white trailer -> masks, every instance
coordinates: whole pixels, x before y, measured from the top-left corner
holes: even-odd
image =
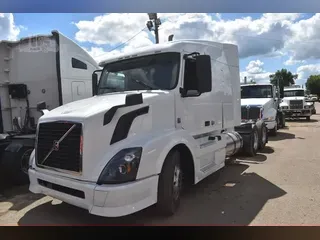
[[[57,31],[52,31],[52,34],[48,35],[33,36],[15,41],[0,41],[0,143],[1,165],[0,169],[14,181],[18,183],[28,180],[27,174],[23,173],[21,170],[27,171],[29,157],[34,147],[37,122],[41,114],[37,109],[37,103],[44,101],[47,109],[53,109],[61,105],[74,101],[92,96],[92,71],[99,69],[98,65],[88,53],[74,42]]]
[[[196,40],[183,40],[154,45],[116,56],[100,63],[103,68],[99,82],[94,91],[97,96],[67,104],[46,113],[39,119],[36,148],[31,155],[29,165],[30,191],[47,195],[88,210],[91,214],[109,217],[115,217],[131,214],[156,203],[161,214],[171,215],[176,211],[179,205],[182,185],[195,184],[225,166],[226,158],[242,150],[252,157],[267,143],[267,129],[263,121],[241,124],[240,87],[238,49],[235,45]],[[93,86],[98,83],[97,75],[93,73]]]

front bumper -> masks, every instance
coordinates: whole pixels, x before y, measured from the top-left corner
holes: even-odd
[[[44,194],[81,208],[87,209],[90,214],[107,217],[118,217],[128,215],[141,210],[156,203],[157,197],[158,176],[154,176],[141,180],[130,183],[115,185],[97,185],[96,183],[80,181],[59,176],[44,174],[33,169],[29,169],[29,173],[30,185],[29,190],[34,193]],[[45,185],[42,183],[48,183]]]
[[[282,110],[284,113],[286,117],[305,117],[310,116],[312,115],[311,110],[312,109],[304,109],[302,110]]]

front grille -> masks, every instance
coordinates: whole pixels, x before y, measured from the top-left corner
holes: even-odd
[[[254,106],[250,106],[250,108],[247,108],[247,106],[242,106],[241,109],[241,119],[246,120],[255,120],[260,118],[260,109],[262,108]]]
[[[303,100],[290,100],[290,109],[303,109]]]
[[[48,123],[40,123],[37,136],[36,157],[36,162],[38,166],[45,166],[58,169],[71,171],[76,172],[82,172],[82,157],[80,153],[80,148],[82,132],[82,126],[80,123],[62,122],[52,122]],[[45,161],[44,160],[53,147],[54,143],[60,139],[74,124],[76,125],[70,133],[60,142],[59,147],[52,151]]]

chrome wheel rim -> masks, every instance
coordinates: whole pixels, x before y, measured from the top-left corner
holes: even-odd
[[[175,166],[173,180],[173,196],[176,201],[179,197],[182,183],[182,174],[181,170],[179,166]]]

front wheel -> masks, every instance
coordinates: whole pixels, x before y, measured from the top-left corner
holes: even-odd
[[[309,115],[308,117],[307,115],[306,120],[309,121],[311,120]]]
[[[158,198],[156,206],[158,211],[161,215],[168,216],[172,216],[177,210],[180,204],[180,198],[182,186],[182,174],[183,174],[180,163],[180,153],[177,151],[170,152],[165,160],[161,173],[159,177],[158,190]]]
[[[270,135],[272,136],[276,136],[277,134],[278,127],[279,125],[278,126],[279,121],[279,117],[277,116],[276,116],[276,126],[272,129],[270,131]]]
[[[28,172],[29,158],[33,150],[33,149],[25,147],[23,147],[17,152],[6,152],[6,150],[2,156],[2,164],[1,168],[3,168],[6,176],[14,185],[19,185],[28,184],[29,182]]]

